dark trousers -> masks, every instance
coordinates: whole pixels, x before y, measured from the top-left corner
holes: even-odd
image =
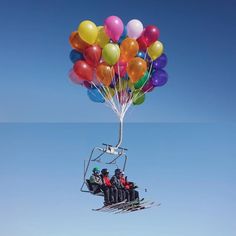
[[[111,187],[109,188],[110,194],[110,202],[113,203],[117,203],[118,201],[118,189],[113,187]]]
[[[110,203],[110,188],[106,187],[108,186],[103,185],[99,188],[101,188],[104,194],[104,202],[106,203]]]
[[[135,201],[133,200],[139,199],[139,192],[133,189],[130,189],[129,191],[130,197],[130,201]]]

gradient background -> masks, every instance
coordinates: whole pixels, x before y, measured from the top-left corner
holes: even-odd
[[[236,172],[236,123],[236,95],[235,91],[236,29],[235,1],[136,1],[101,1],[97,2],[63,1],[10,1],[0,0],[0,159],[0,236],[44,236],[117,235],[204,236],[234,236],[236,232],[235,222],[236,214]],[[116,143],[117,127],[115,115],[104,106],[90,102],[84,89],[68,82],[67,75],[71,65],[68,56],[70,49],[67,38],[83,19],[90,19],[99,25],[108,15],[119,15],[125,23],[134,18],[138,18],[145,24],[155,24],[161,29],[161,39],[164,43],[169,62],[167,69],[170,77],[168,84],[148,95],[144,105],[132,109],[128,114],[123,145],[129,148],[129,160],[126,173],[138,183],[142,191],[146,186],[149,193],[142,193],[145,198],[163,203],[161,207],[138,213],[123,215],[97,214],[89,209],[101,206],[103,199],[80,193],[79,189],[82,181],[83,159],[87,158],[93,146],[99,145],[103,142]]]

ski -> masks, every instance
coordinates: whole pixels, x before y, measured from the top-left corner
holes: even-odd
[[[113,212],[117,213],[115,212],[120,211],[129,207],[132,205],[134,205],[138,204],[143,201],[144,201],[144,198],[140,199],[142,200],[137,200],[126,202],[125,203],[115,207],[111,210],[109,210],[109,212]]]
[[[130,213],[142,210],[149,209],[155,206],[157,207],[161,205],[161,203],[155,205],[155,202],[152,202],[146,205],[135,207],[126,211],[120,212],[123,213]]]
[[[132,204],[126,205],[122,208],[118,209],[118,211],[114,213],[116,214],[126,211],[133,208],[142,206],[149,203],[149,201],[144,201],[144,199],[140,200],[142,201],[137,201],[130,203]]]
[[[120,205],[125,203],[126,201],[125,199],[124,201],[109,205],[105,206],[105,205],[101,207],[96,209],[91,209],[94,211],[100,211],[107,210],[111,208],[116,207]]]

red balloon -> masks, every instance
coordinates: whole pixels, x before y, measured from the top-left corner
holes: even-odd
[[[88,64],[94,67],[96,67],[99,63],[101,58],[102,50],[99,46],[95,45],[91,45],[93,46],[88,47],[84,50],[84,54],[83,54],[85,59]]]
[[[143,36],[146,43],[148,47],[153,43],[158,40],[160,33],[159,29],[155,26],[154,25],[150,25],[146,27],[143,33]]]
[[[143,35],[141,35],[137,40],[137,41],[139,45],[139,50],[145,52],[146,52],[147,48],[147,44],[145,39]]]
[[[93,67],[92,67],[87,63],[83,60],[78,60],[74,65],[73,69],[76,74],[82,79],[86,80],[87,81],[91,81],[93,80],[93,76],[94,70],[93,72]]]

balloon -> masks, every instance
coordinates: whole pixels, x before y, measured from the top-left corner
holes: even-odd
[[[132,19],[134,20],[129,21],[127,25],[127,33],[128,37],[136,39],[142,34],[143,30],[143,26],[142,22],[136,19]]]
[[[98,33],[96,41],[96,45],[97,44],[102,48],[107,44],[109,43],[109,38],[107,34],[106,34],[103,26],[99,26],[98,29]]]
[[[139,46],[136,40],[135,39],[127,38],[121,43],[120,47],[121,57],[122,60],[127,61],[128,61],[137,55],[139,48]]]
[[[72,68],[69,72],[69,77],[72,82],[76,84],[83,85],[83,80],[75,73],[73,69]]]
[[[125,76],[127,71],[126,72],[127,68],[127,62],[121,60],[117,62],[114,66],[114,67],[116,74],[120,76],[120,77],[124,77]]]
[[[119,80],[119,77],[116,73],[115,76],[114,76],[110,85],[111,88],[115,88],[115,87],[117,84]]]
[[[115,93],[115,90],[113,88],[107,87],[106,89],[105,87],[105,92],[104,93],[105,97],[110,100],[114,97]]]
[[[91,45],[92,44],[94,44],[97,38],[98,32],[97,26],[91,21],[87,20],[81,22],[78,28],[78,32],[81,38],[87,43]]]
[[[148,47],[148,54],[151,58],[153,60],[158,59],[156,58],[160,57],[163,52],[163,44],[159,41],[154,42],[151,46]]]
[[[127,72],[130,78],[131,82],[135,83],[136,82],[144,75],[147,69],[147,65],[145,61],[143,59],[136,57],[132,59],[128,62],[127,71]]]
[[[95,67],[99,64],[102,52],[102,51],[100,47],[96,45],[94,45],[87,47],[84,51],[84,57],[86,62],[90,65],[94,67]]]
[[[118,45],[116,44],[108,43],[110,44],[108,44],[103,48],[102,52],[102,56],[104,60],[107,64],[112,65],[117,64],[115,63],[119,60],[120,54],[120,49]]]
[[[128,81],[126,80],[121,80],[123,81],[119,81],[116,86],[117,91],[119,91],[119,92],[127,89],[125,88],[128,88]]]
[[[146,27],[143,33],[143,36],[146,43],[148,47],[153,43],[158,40],[160,33],[159,29],[156,26],[150,25]]]
[[[87,89],[92,89],[96,88],[94,85],[87,81],[84,81],[83,84]]]
[[[152,80],[148,80],[146,84],[143,86],[142,90],[144,93],[151,92],[154,88],[153,83],[152,85]]]
[[[119,103],[122,105],[126,104],[128,101],[130,97],[130,94],[125,90],[121,90],[123,91],[118,92]]]
[[[81,78],[88,81],[92,81],[93,79],[93,74],[94,72],[92,67],[83,60],[80,60],[75,63],[73,68],[75,73]]]
[[[106,19],[104,23],[105,31],[108,36],[115,42],[119,42],[118,41],[123,32],[124,28],[123,22],[122,21],[119,17],[115,16],[111,16],[107,18]]]
[[[139,89],[145,85],[149,78],[149,74],[147,70],[146,72],[142,78],[137,81],[134,85],[135,89]]]
[[[104,63],[100,64],[97,68],[96,72],[97,78],[97,80],[106,86],[109,86],[110,85],[115,74],[113,67],[109,67],[111,66],[104,64],[106,63]]]
[[[141,35],[137,40],[137,41],[139,45],[139,50],[145,52],[146,52],[147,46],[147,44],[143,35]]]
[[[70,36],[69,41],[72,47],[73,48],[81,52],[83,52],[84,49],[90,45],[88,44],[82,40],[78,33],[79,32],[72,32]]]
[[[145,53],[143,51],[139,51],[136,56],[141,58],[144,59],[145,57]]]
[[[74,49],[72,50],[71,50],[70,54],[70,58],[73,63],[77,62],[76,61],[84,59],[83,54],[80,52]]]
[[[168,80],[168,74],[163,70],[162,69],[155,71],[152,75],[151,80],[154,87],[161,86],[163,86]]]
[[[139,105],[143,103],[145,99],[145,95],[142,91],[138,90],[135,90],[133,93],[133,97],[132,99],[133,105]]]
[[[153,61],[153,68],[156,69],[160,69],[164,68],[167,64],[167,59],[168,61],[166,54],[163,53],[160,57]]]
[[[87,94],[91,101],[98,103],[104,103],[105,101],[104,97],[101,95],[100,90],[99,92],[97,88],[93,89],[89,89],[87,90]]]

